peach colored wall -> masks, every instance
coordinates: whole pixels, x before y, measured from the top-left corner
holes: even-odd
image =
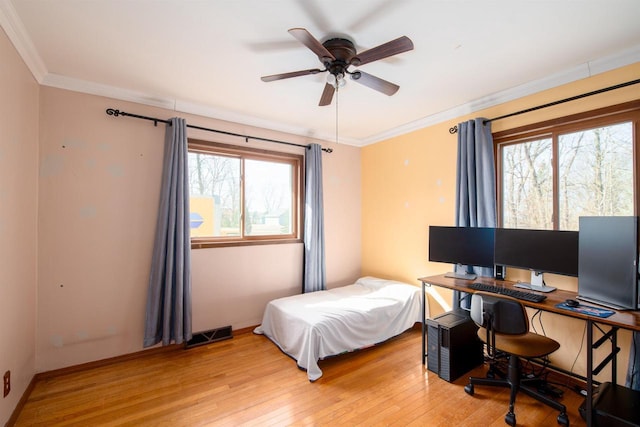
[[[447,132],[452,125],[476,117],[494,117],[635,79],[640,75],[640,63],[626,67],[506,103],[471,115],[465,116],[365,147],[362,152],[362,273],[389,277],[417,284],[417,278],[450,271],[450,265],[428,262],[428,225],[454,225],[457,136]],[[640,91],[637,85],[492,123],[494,132],[544,120],[616,104],[640,98]],[[546,332],[555,337],[562,343],[562,348],[554,356],[554,363],[569,370],[577,356],[576,371],[585,373],[585,351],[579,355],[585,323],[546,313],[542,317]],[[432,317],[449,309],[451,302],[451,292],[429,289],[429,308]],[[624,378],[627,362],[629,334],[625,332],[622,336],[623,348],[619,362],[619,378]],[[561,288],[577,290],[577,280],[550,275],[547,281]],[[610,371],[600,375],[607,376]]]
[[[11,393],[5,398],[0,398],[0,426],[6,423],[35,373],[36,350],[35,345],[36,324],[37,208],[38,105],[39,87],[1,28],[0,31],[0,56],[2,64],[0,68],[0,111],[0,378],[9,369],[11,373]]]
[[[37,337],[37,371],[44,371],[141,350],[147,285],[159,193],[165,125],[124,117],[117,118],[104,114],[109,106],[133,113],[162,118],[185,117],[190,124],[298,143],[311,142],[303,138],[106,98],[43,87],[41,93],[39,255],[39,299]],[[192,251],[193,331],[229,325],[236,329],[260,324],[266,302],[273,298],[297,293],[301,290],[302,264],[302,244],[284,244],[229,248],[199,249]],[[360,273],[360,149],[323,142],[323,146],[331,146],[335,152],[323,155],[327,262],[327,276],[330,287],[354,281]],[[246,145],[243,139],[189,129],[189,137]],[[302,153],[304,149],[251,141],[248,145]]]

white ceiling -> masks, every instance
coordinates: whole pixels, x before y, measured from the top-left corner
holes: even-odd
[[[640,62],[640,0],[313,0],[0,0],[0,23],[40,84],[85,92],[297,134],[332,140],[336,137],[336,98],[329,107],[318,107],[326,73],[264,83],[260,76],[321,67],[318,57],[288,33],[289,28],[304,27],[321,42],[335,35],[348,36],[361,52],[406,34],[413,41],[415,50],[361,66],[361,70],[400,85],[400,91],[390,97],[350,80],[338,95],[339,142],[361,146],[434,123],[444,121],[515,98],[635,62]]]

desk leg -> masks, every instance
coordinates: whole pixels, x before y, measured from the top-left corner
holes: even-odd
[[[454,290],[453,292],[452,305],[452,310],[460,309],[462,304],[461,304],[464,298],[464,293],[460,292],[461,291]]]
[[[617,356],[612,359],[611,364],[612,362],[612,368],[611,381],[614,386],[617,385]],[[611,340],[611,354],[617,354],[619,350],[617,346],[617,332],[612,335]]]
[[[587,319],[586,323],[587,331],[587,372],[586,391],[587,393],[585,401],[586,421],[586,425],[589,427],[593,425],[592,417],[593,419],[593,378],[593,323],[591,319]]]
[[[422,354],[422,364],[425,365],[426,357],[426,323],[425,319],[426,313],[426,290],[425,283],[421,281],[422,285],[421,305],[422,315],[421,319],[422,321]]]

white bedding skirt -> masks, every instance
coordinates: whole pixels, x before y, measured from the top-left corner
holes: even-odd
[[[254,333],[265,335],[275,343],[282,351],[296,360],[299,367],[306,370],[310,381],[314,381],[323,376],[317,361],[326,357],[360,349],[385,341],[405,331],[421,320],[421,303],[419,287],[399,282],[369,277],[365,277],[358,280],[355,284],[324,291],[320,291],[277,299],[268,303],[263,318],[262,324],[255,329]]]

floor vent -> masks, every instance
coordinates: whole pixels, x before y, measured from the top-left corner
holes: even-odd
[[[186,348],[191,348],[223,340],[233,338],[232,330],[232,326],[226,326],[224,327],[218,328],[210,330],[198,332],[193,334],[192,339],[187,342]]]

